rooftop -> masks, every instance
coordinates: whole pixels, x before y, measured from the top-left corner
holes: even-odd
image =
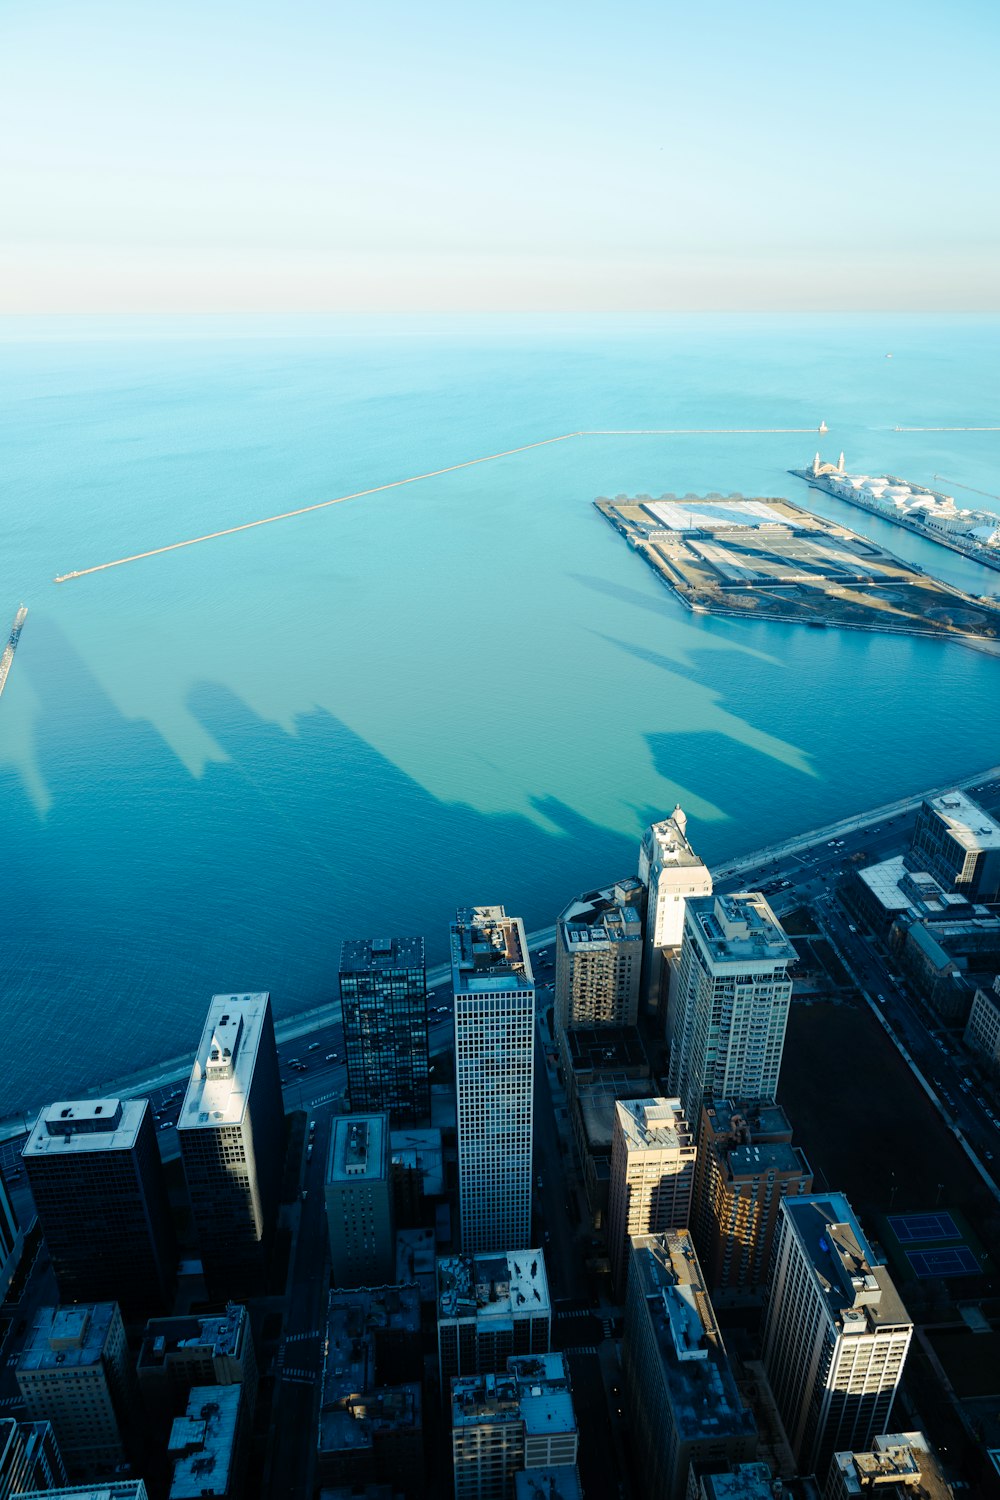
[[[342,945],[340,964],[340,975],[367,971],[423,970],[425,966],[424,937],[396,937],[345,940]]]
[[[503,906],[478,906],[459,909],[451,926],[451,960],[455,995],[524,990],[533,990],[533,975],[522,920],[516,917],[508,917]]]
[[[169,1493],[172,1500],[197,1500],[203,1496],[224,1494],[229,1486],[230,1471],[234,1463],[240,1404],[244,1396],[241,1385],[224,1386],[195,1386],[190,1389],[185,1415],[174,1419],[167,1449],[174,1462],[173,1477]]]
[[[636,1070],[644,1077],[650,1077],[650,1069],[638,1029],[634,1026],[582,1028],[565,1033],[573,1072],[612,1072],[619,1069]]]
[[[569,952],[600,950],[625,941],[642,942],[642,903],[644,888],[639,880],[630,877],[606,888],[585,893],[570,904],[559,916],[559,929],[565,947]]]
[[[401,1128],[392,1131],[390,1137],[390,1152],[392,1164],[420,1173],[423,1196],[428,1197],[442,1196],[444,1189],[444,1171],[442,1133],[440,1129],[417,1129]]]
[[[938,1458],[922,1431],[913,1431],[883,1435],[876,1438],[873,1451],[864,1453],[836,1452],[832,1462],[840,1469],[842,1482],[848,1496],[866,1494],[873,1489],[885,1500],[906,1496],[916,1500],[953,1500],[954,1491],[943,1475]]]
[[[217,995],[212,997],[178,1121],[178,1130],[212,1128],[242,1123],[265,1022],[271,1012],[268,992],[238,995]]]
[[[755,1176],[763,1172],[790,1173],[802,1173],[808,1170],[801,1152],[789,1143],[782,1142],[768,1143],[731,1147],[727,1154],[729,1173],[731,1178]]]
[[[756,1433],[753,1415],[741,1402],[689,1231],[679,1230],[659,1234],[632,1237],[631,1275],[637,1278],[637,1289],[645,1301],[674,1418],[682,1440],[704,1440]]]
[[[149,1109],[148,1099],[105,1098],[54,1103],[41,1111],[23,1149],[24,1158],[113,1151],[131,1151],[135,1146],[143,1120]]]
[[[842,1333],[869,1332],[882,1328],[910,1324],[910,1320],[885,1266],[878,1264],[854,1213],[843,1193],[830,1193],[783,1199],[781,1211],[788,1217],[812,1267],[832,1324]]]
[[[914,871],[907,866],[907,857],[897,856],[856,871],[858,879],[868,887],[885,912],[898,913],[917,909],[921,914],[935,916],[953,911],[972,910],[966,896],[945,890],[935,878],[926,871]]]
[[[791,1141],[792,1127],[785,1110],[772,1099],[735,1099],[717,1099],[706,1105],[705,1109],[713,1134],[732,1133],[744,1143],[750,1141],[760,1143],[773,1140]]]
[[[55,1500],[146,1500],[146,1490],[142,1478],[90,1486],[86,1485],[52,1489],[44,1492]]]
[[[955,790],[927,799],[925,803],[946,825],[951,836],[967,851],[989,850],[1000,850],[1000,824],[962,791]]]
[[[577,1427],[568,1372],[563,1353],[509,1356],[506,1373],[453,1378],[451,1388],[452,1426],[458,1429],[488,1422],[521,1421],[526,1437],[577,1432]]]
[[[366,1115],[339,1116],[335,1120],[327,1160],[326,1183],[330,1185],[361,1180],[387,1180],[389,1165],[388,1147],[389,1143],[388,1116],[385,1112]]]
[[[584,1500],[577,1466],[572,1463],[551,1467],[535,1468],[517,1471],[514,1475],[514,1500]]]
[[[376,1359],[376,1341],[381,1332],[407,1334],[418,1340],[420,1328],[420,1300],[417,1286],[409,1285],[368,1289],[346,1289],[329,1293],[318,1436],[319,1452],[332,1452],[371,1447],[375,1431],[394,1426],[410,1427],[421,1422],[421,1397],[419,1385],[379,1386]]]
[[[104,1303],[41,1307],[38,1311],[17,1362],[20,1372],[86,1368],[99,1362],[117,1312],[117,1303]]]
[[[680,1098],[655,1097],[629,1100],[619,1100],[616,1105],[616,1113],[628,1150],[694,1148],[694,1138],[682,1111]]]
[[[643,849],[651,864],[656,863],[662,866],[691,867],[703,866],[703,862],[695,853],[686,836],[686,816],[678,803],[671,816],[648,826],[642,840]]]
[[[541,1249],[513,1252],[490,1252],[445,1256],[438,1259],[438,1319],[475,1318],[479,1321],[510,1320],[515,1317],[550,1313],[550,1301],[544,1256]]]
[[[241,1353],[249,1327],[247,1311],[243,1305],[229,1303],[225,1313],[208,1316],[181,1316],[152,1319],[146,1325],[137,1363],[137,1371],[164,1367],[170,1356],[186,1350],[210,1351],[212,1356],[236,1355]]]
[[[694,924],[714,963],[787,964],[796,962],[795,950],[764,896],[759,893],[743,893],[697,897],[688,900],[686,914]]]
[[[770,1469],[764,1462],[737,1463],[727,1472],[699,1476],[708,1500],[774,1500],[774,1484]]]

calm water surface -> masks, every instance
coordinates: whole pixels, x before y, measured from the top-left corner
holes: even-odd
[[[455,904],[499,900],[537,927],[582,889],[632,869],[642,824],[682,801],[696,845],[710,862],[1000,760],[1000,665],[960,646],[695,617],[679,607],[590,505],[597,494],[716,490],[785,496],[837,518],[966,589],[1000,591],[1000,576],[806,488],[787,469],[846,449],[848,468],[997,489],[998,433],[895,433],[894,426],[983,425],[1000,342],[997,322],[872,320],[802,323],[692,319],[645,323],[383,322],[1,325],[0,614],[31,610],[0,710],[0,813],[6,877],[0,945],[0,1112],[192,1049],[209,994],[229,988],[270,988],[280,1015],[332,997],[341,938],[381,932],[424,933],[438,961]],[[578,428],[814,427],[825,417],[829,436],[585,437],[55,587],[54,574]]]

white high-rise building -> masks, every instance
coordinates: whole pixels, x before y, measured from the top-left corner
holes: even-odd
[[[711,895],[713,888],[711,873],[693,850],[686,836],[686,816],[678,803],[670,817],[647,827],[640,845],[638,876],[647,889],[646,921],[643,960],[643,996],[646,1010],[665,1019],[668,1042],[672,1035],[673,1018],[667,1006],[669,972],[682,942],[685,905],[689,898]]]
[[[464,1253],[527,1248],[530,1234],[535,989],[523,924],[519,918],[508,917],[502,905],[460,909],[451,928],[451,953],[453,976],[461,1242]]]
[[[877,1264],[851,1207],[841,1192],[784,1199],[782,1203],[771,1267],[763,1339],[763,1362],[800,1473],[825,1476],[835,1451],[869,1449],[876,1435],[889,1431],[892,1408],[913,1330],[911,1321],[884,1266]]]
[[[687,1229],[690,1217],[696,1160],[696,1142],[682,1113],[679,1099],[651,1098],[616,1102],[610,1168],[608,1242],[612,1273],[620,1301],[624,1298],[631,1236],[654,1234],[670,1229]]]
[[[704,1101],[714,1098],[773,1098],[776,1094],[792,986],[786,970],[796,960],[796,952],[764,897],[753,892],[693,899],[686,904],[683,941],[671,1001],[676,1003],[676,1023],[669,1065],[669,1090],[680,1097],[686,1119],[699,1122]]]

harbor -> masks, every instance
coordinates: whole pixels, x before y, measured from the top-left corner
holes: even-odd
[[[18,610],[13,623],[7,643],[0,658],[0,696],[3,692],[28,612],[25,606],[21,605]]]
[[[836,464],[822,463],[817,452],[809,469],[792,469],[791,473],[811,486],[996,571],[1000,571],[1000,513],[995,511],[958,508],[952,496],[894,475],[873,476],[845,473],[843,452]]]
[[[646,495],[595,500],[595,507],[643,558],[690,611],[808,625],[952,638],[993,645],[1000,630],[1000,606],[996,607],[929,576],[847,528],[812,514],[784,499],[712,494],[703,497],[663,495],[657,501]]]

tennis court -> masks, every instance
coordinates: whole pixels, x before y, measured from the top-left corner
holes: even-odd
[[[949,1213],[944,1212],[916,1213],[889,1217],[888,1223],[900,1244],[914,1244],[937,1240],[955,1240],[963,1238],[962,1233]]]
[[[906,1256],[917,1279],[945,1278],[979,1273],[981,1268],[974,1254],[964,1245],[938,1249],[906,1251]]]

